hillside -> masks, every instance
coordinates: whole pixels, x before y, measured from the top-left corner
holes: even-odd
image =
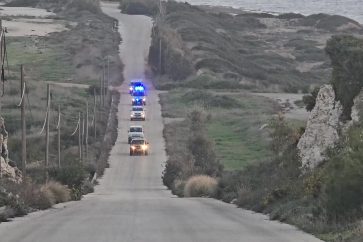
[[[268,14],[248,13],[240,11],[229,13],[227,9],[223,9],[193,6],[187,4],[170,1],[163,5],[162,17],[157,19],[154,31],[154,40],[150,55],[150,62],[155,72],[164,74],[170,79],[163,82],[173,82],[184,79],[193,74],[199,75],[203,74],[213,76],[218,79],[225,80],[238,81],[244,89],[263,91],[306,92],[312,87],[327,82],[330,78],[331,71],[329,58],[324,53],[325,42],[332,36],[338,34],[363,34],[363,28],[356,22],[345,17],[320,14],[305,16],[294,14],[284,14],[277,16]],[[159,56],[160,37],[162,50],[161,71]]]

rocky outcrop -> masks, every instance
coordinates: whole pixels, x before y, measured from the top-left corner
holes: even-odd
[[[321,87],[316,100],[316,104],[309,117],[305,132],[302,136],[297,146],[299,151],[299,155],[302,163],[302,168],[312,169],[322,162],[326,157],[325,155],[328,148],[333,148],[336,143],[339,139],[339,135],[342,125],[339,119],[343,111],[340,102],[335,100],[335,93],[333,87],[330,85],[325,85]]]
[[[22,182],[22,176],[21,172],[18,168],[10,166],[4,159],[3,157],[0,157],[0,174],[2,178],[6,178],[14,182],[18,183]]]

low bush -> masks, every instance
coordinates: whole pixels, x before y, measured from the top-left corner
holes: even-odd
[[[177,179],[177,180],[174,181],[173,188],[172,190],[174,195],[176,195],[180,197],[183,197],[184,195],[184,191],[186,183],[185,181]]]
[[[49,171],[49,174],[51,178],[61,183],[66,185],[70,188],[75,187],[81,187],[82,184],[85,179],[89,177],[84,167],[80,164],[73,164],[75,165],[59,168],[55,168]]]
[[[203,174],[214,177],[219,177],[223,168],[216,157],[214,144],[211,139],[207,136],[206,123],[210,117],[207,113],[202,110],[195,110],[189,113],[187,120],[190,135],[181,141],[184,143],[177,146],[186,147],[180,150],[176,150],[173,148],[172,152],[177,152],[178,155],[173,154],[166,163],[163,173],[163,182],[168,188],[172,190],[174,194],[181,195],[182,186],[184,186],[183,181],[196,174],[201,175]],[[168,153],[171,151],[169,147]]]
[[[65,202],[70,201],[71,198],[70,193],[70,189],[63,185],[58,182],[52,181],[51,181],[46,184],[42,186],[42,188],[44,191],[48,191],[53,194],[55,204],[56,203],[61,203]]]
[[[206,108],[212,107],[229,109],[232,108],[236,108],[241,107],[241,105],[238,100],[230,96],[224,95],[216,95],[206,91],[200,90],[192,90],[183,95],[182,99],[187,102],[195,104],[198,104]]]
[[[120,3],[120,9],[121,9],[123,13],[134,15],[142,15],[153,16],[159,12],[159,10],[158,1],[154,0],[121,0]]]
[[[212,197],[215,195],[217,188],[217,180],[214,178],[209,176],[203,175],[196,175],[198,176],[193,176],[188,179],[185,185],[184,190],[184,196],[187,197]]]
[[[303,102],[305,105],[305,109],[310,112],[315,106],[317,96],[320,89],[320,88],[316,87],[318,88],[314,88],[314,89],[310,94],[306,95],[303,96]]]
[[[82,195],[85,195],[89,193],[93,193],[94,191],[94,185],[91,181],[87,180],[85,180],[82,184],[81,189],[82,191]]]
[[[363,142],[361,136],[362,125],[356,125],[351,128],[345,138],[335,151],[322,170],[323,174],[322,191],[320,195],[320,199],[325,209],[329,220],[334,222],[339,221],[346,221],[358,219],[363,217],[363,147]]]
[[[34,197],[34,198],[31,202],[30,206],[34,208],[41,209],[47,209],[51,207],[56,203],[56,199],[54,193],[50,190],[44,185],[39,190],[35,190]]]

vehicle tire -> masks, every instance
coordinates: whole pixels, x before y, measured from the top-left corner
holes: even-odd
[[[130,149],[130,156],[133,156],[133,153]]]
[[[129,137],[128,139],[128,144],[132,143],[131,142],[131,139]]]
[[[144,154],[146,156],[148,156],[149,152],[147,151],[145,151]]]

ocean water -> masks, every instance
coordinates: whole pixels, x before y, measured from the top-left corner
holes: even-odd
[[[321,13],[333,14],[345,16],[355,20],[363,24],[363,0],[179,0],[184,2],[186,1],[191,4],[202,5],[213,5],[228,6],[253,11],[275,13],[286,13],[290,12],[299,13],[306,15]]]

